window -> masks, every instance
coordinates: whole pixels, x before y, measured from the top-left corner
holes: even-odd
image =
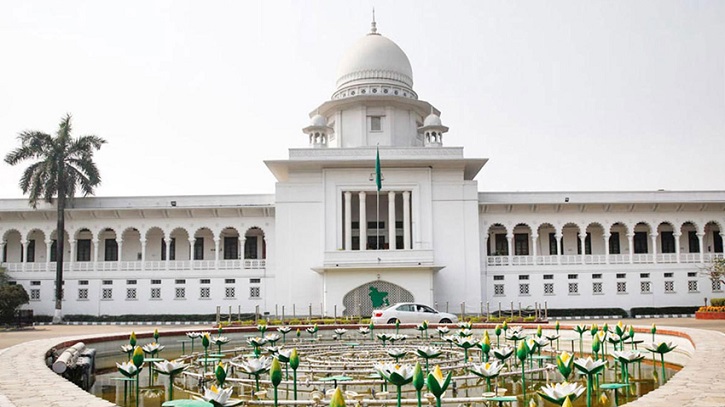
[[[113,280],[103,280],[102,283],[104,285],[113,285]]]
[[[261,283],[261,279],[259,278],[250,278],[249,283],[252,284],[257,284]]]
[[[105,239],[105,246],[104,244],[105,249],[104,260],[107,261],[118,261],[118,245],[116,239]]]
[[[698,281],[696,280],[689,280],[688,283],[688,292],[692,293],[694,292],[698,292]]]
[[[529,235],[525,233],[515,233],[514,236],[514,255],[529,255]]]
[[[545,274],[543,277],[544,280],[553,280],[553,274]]]
[[[88,288],[79,288],[78,291],[78,300],[88,300]]]
[[[112,288],[103,288],[102,291],[102,300],[112,300]]]
[[[697,272],[688,272],[687,275],[689,277],[697,277]]]
[[[634,247],[634,254],[643,254],[648,253],[647,234],[646,232],[635,232],[633,241]]]
[[[57,260],[57,241],[54,239],[53,239],[51,244],[50,259],[51,262],[56,262]]]
[[[40,299],[40,289],[31,289],[30,292],[30,300],[33,301],[39,301]]]
[[[673,273],[671,272],[666,272],[665,274],[664,272],[664,277],[667,278],[671,278],[673,277]]]
[[[200,279],[200,284],[210,284],[210,279]]]
[[[175,238],[171,238],[171,240],[169,248],[170,253],[169,260],[175,260]],[[165,239],[161,239],[161,260],[166,260],[166,252],[167,250],[166,245],[166,241]]]
[[[664,287],[666,293],[674,293],[674,281],[665,281],[664,284],[665,289]]]
[[[568,290],[570,295],[575,294],[579,294],[578,289],[578,283],[568,283]]]
[[[39,281],[31,281],[31,286],[40,286],[41,284],[41,282]]]
[[[78,283],[78,285],[89,285],[89,284],[88,280],[79,280]]]
[[[494,255],[499,256],[504,256],[508,255],[508,241],[506,238],[505,234],[495,234],[495,250]]]
[[[135,285],[137,284],[137,280],[127,280],[126,283],[128,285]]]
[[[235,279],[225,279],[225,284],[233,284],[235,283]]]
[[[235,297],[235,287],[225,287],[225,298],[229,299]]]
[[[504,296],[504,284],[494,284],[494,296]]]
[[[520,280],[529,280],[529,275],[519,275],[518,278]]]
[[[196,260],[203,260],[204,258],[204,238],[202,237],[198,237],[196,238],[195,239],[194,246],[193,259]]]
[[[91,239],[78,239],[76,245],[76,260],[80,262],[85,260],[86,262],[91,260]]]
[[[185,284],[186,282],[186,280],[184,279],[176,279],[175,282],[175,284]]]
[[[711,280],[711,285],[713,293],[714,292],[722,292],[722,284],[720,280]]]
[[[137,298],[137,289],[135,288],[127,288],[126,291],[126,299],[129,300],[136,300]]]
[[[689,249],[689,253],[699,253],[700,251],[699,243],[699,239],[696,231],[689,231],[688,234]]]
[[[713,244],[714,248],[713,248],[715,253],[723,253],[723,240],[719,230],[715,230],[711,233],[713,233]]]
[[[600,279],[602,278],[602,274],[593,274],[592,277],[592,279]]]
[[[380,116],[371,116],[369,117],[370,121],[370,131],[374,132],[378,131],[382,131],[382,117]]]
[[[153,279],[155,280],[151,280],[151,284],[154,285],[159,285],[161,284],[161,280],[157,280]]]
[[[600,282],[594,282],[592,286],[592,290],[593,294],[602,294],[603,292],[602,287],[602,283]]]
[[[626,282],[617,282],[617,293],[626,293]]]
[[[552,283],[544,283],[544,294],[547,295],[553,295],[554,293],[554,284]]]
[[[578,279],[578,274],[568,274],[568,279]]]
[[[250,287],[250,298],[260,298],[260,287],[256,286],[254,287]]]
[[[151,299],[161,299],[161,289],[158,287],[152,287],[151,290],[150,295],[151,293]]]
[[[648,273],[640,273],[640,278],[649,278],[650,276],[650,274]]]
[[[493,278],[494,281],[503,281],[504,279],[504,275],[494,275]]]
[[[619,254],[621,253],[620,244],[620,239],[619,232],[613,232],[610,234],[609,241],[609,254]]]
[[[618,279],[626,278],[626,274],[624,273],[617,273],[616,276],[617,280]]]
[[[175,299],[185,299],[185,287],[176,287],[175,290]]]
[[[26,259],[25,261],[30,263],[35,262],[35,240],[30,239],[27,244],[26,255]]]
[[[527,283],[521,283],[523,284],[519,284],[519,295],[529,295],[529,284]]]
[[[556,234],[554,233],[549,233],[549,254],[552,255],[556,255],[557,253],[557,243]]]
[[[661,245],[661,249],[662,253],[676,253],[675,240],[674,235],[672,231],[664,231],[660,233]]]
[[[210,287],[201,287],[200,290],[200,298],[203,299],[209,299],[210,297]]]
[[[239,250],[239,241],[238,237],[224,237],[223,249],[224,251],[224,260],[231,259],[238,259]]]
[[[257,236],[250,236],[245,239],[244,248],[244,259],[258,259],[258,240]]]
[[[641,293],[646,294],[652,293],[651,292],[651,282],[649,281],[641,281],[640,283]]]

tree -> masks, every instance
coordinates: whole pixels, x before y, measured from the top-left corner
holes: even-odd
[[[20,179],[19,185],[24,194],[29,194],[29,204],[35,209],[40,200],[53,204],[54,198],[57,210],[56,249],[55,308],[54,323],[62,323],[62,297],[65,209],[75,196],[77,189],[85,196],[94,194],[94,188],[100,184],[101,180],[99,172],[93,160],[93,153],[107,142],[98,136],[90,135],[74,138],[71,134],[71,117],[68,113],[60,122],[56,135],[52,136],[38,131],[25,131],[18,134],[21,146],[7,154],[4,161],[12,166],[28,159],[34,162],[25,169]]]
[[[21,305],[29,303],[29,297],[23,286],[18,284],[12,285],[8,283],[8,278],[4,268],[0,267],[0,322],[11,323],[14,319],[16,309]]]
[[[718,281],[722,284],[725,284],[725,258],[718,257],[711,260],[710,264],[706,266],[701,269],[701,273],[707,276],[710,280],[714,282]]]

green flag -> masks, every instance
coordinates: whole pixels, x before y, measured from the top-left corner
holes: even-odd
[[[382,187],[381,169],[379,152],[379,148],[377,146],[376,148],[376,152],[375,173],[375,178],[377,189],[377,191],[380,191]]]

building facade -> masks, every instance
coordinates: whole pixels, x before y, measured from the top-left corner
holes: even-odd
[[[409,299],[456,311],[478,312],[486,302],[495,310],[500,304],[520,303],[526,306],[546,302],[549,308],[666,306],[702,304],[703,298],[721,295],[722,287],[699,272],[715,257],[723,255],[722,225],[725,220],[725,192],[479,192],[476,178],[488,159],[464,157],[463,148],[445,146],[440,111],[414,92],[412,67],[405,53],[392,41],[378,33],[374,23],[370,31],[350,49],[339,65],[336,88],[329,100],[312,109],[310,125],[302,130],[310,146],[289,151],[288,159],[265,162],[278,181],[273,195],[77,198],[66,212],[64,314],[212,314],[217,308],[291,315],[369,315],[373,308]],[[32,209],[24,199],[0,200],[0,248],[2,264],[14,282],[27,288],[35,314],[53,314],[56,226],[54,206],[45,204]],[[375,164],[378,156],[381,164],[379,189]]]

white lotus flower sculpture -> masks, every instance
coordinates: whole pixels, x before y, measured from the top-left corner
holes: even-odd
[[[573,383],[563,382],[564,383],[548,384],[540,388],[538,392],[539,395],[546,400],[558,405],[563,405],[567,398],[572,402],[582,395],[585,389],[584,387],[577,383]]]

